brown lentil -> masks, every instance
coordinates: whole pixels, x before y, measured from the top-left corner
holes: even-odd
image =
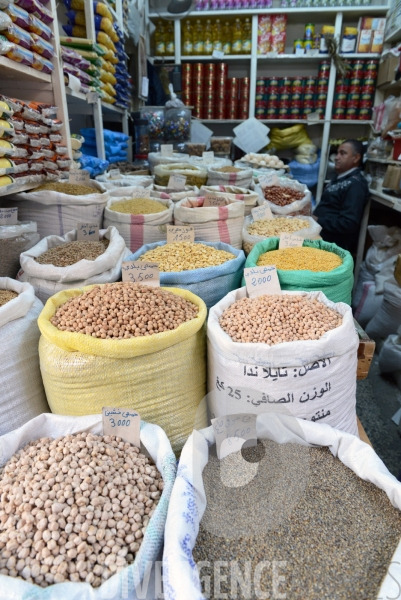
[[[298,231],[309,226],[308,221],[302,219],[283,217],[277,217],[273,219],[267,219],[255,221],[248,227],[248,233],[252,235],[257,235],[269,237],[274,236],[278,236],[282,233],[289,233]]]
[[[182,324],[195,318],[198,312],[198,306],[171,292],[159,288],[122,282],[97,286],[79,296],[72,298],[58,308],[54,316],[50,321],[53,325],[62,331],[67,331],[79,333],[102,339],[126,339],[134,337],[148,336],[176,329]]]
[[[232,254],[223,250],[219,250],[201,243],[179,242],[178,243],[166,244],[155,248],[146,252],[137,260],[158,262],[160,272],[178,272],[220,265],[236,257]]]
[[[109,208],[110,210],[115,211],[121,213],[138,215],[139,214],[150,214],[159,213],[167,210],[167,207],[161,203],[154,200],[146,199],[134,199],[130,200],[124,200],[113,203]]]
[[[303,296],[285,294],[281,296],[271,296],[265,295],[254,298],[243,298],[237,301],[224,311],[219,322],[221,327],[231,338],[234,342],[247,343],[266,343],[270,345],[286,342],[301,340],[317,340],[325,333],[340,326],[342,322],[341,315],[317,300]]]
[[[72,241],[62,245],[51,248],[39,256],[34,260],[40,264],[47,264],[59,267],[64,267],[75,264],[81,260],[88,260],[92,261],[105,252],[109,244],[109,240],[103,238],[103,240],[91,242],[87,241]]]
[[[8,302],[17,297],[18,297],[18,293],[15,292],[10,290],[0,290],[0,306],[4,305]]]
[[[85,432],[56,438],[43,438],[29,443],[6,463],[0,473],[0,574],[19,577],[43,587],[65,581],[86,582],[95,587],[133,562],[142,542],[145,531],[163,490],[163,480],[152,461],[141,454],[139,449],[115,436],[101,436]]]
[[[57,182],[47,182],[42,184],[34,190],[35,192],[42,191],[53,191],[63,193],[69,195],[76,196],[93,194],[100,193],[97,189],[87,186],[76,184],[65,183]]]
[[[274,186],[266,187],[263,189],[265,199],[279,206],[285,206],[290,204],[297,200],[301,200],[304,196],[303,192],[288,187]]]
[[[303,246],[301,247],[286,248],[279,250],[274,250],[261,254],[257,262],[257,266],[273,265],[282,270],[309,270],[315,272],[327,272],[339,267],[342,263],[342,259],[338,255],[331,252],[310,247]]]

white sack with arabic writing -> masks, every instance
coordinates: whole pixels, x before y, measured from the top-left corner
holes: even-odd
[[[283,412],[315,422],[319,421],[357,436],[356,409],[356,380],[358,337],[355,331],[351,309],[345,303],[333,303],[321,292],[283,292],[284,294],[301,295],[316,299],[343,315],[343,322],[339,327],[326,333],[318,340],[288,342],[271,346],[261,343],[235,343],[220,327],[219,320],[223,312],[236,301],[246,296],[246,288],[242,287],[228,294],[210,310],[208,322],[208,407],[212,417],[243,412],[260,414],[266,411],[269,404],[283,407]]]

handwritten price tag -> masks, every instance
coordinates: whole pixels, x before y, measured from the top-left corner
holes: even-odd
[[[202,158],[204,163],[207,164],[212,164],[214,161],[214,151],[207,151],[202,153]]]
[[[131,191],[132,199],[149,199],[150,197],[150,189],[148,189],[141,187],[137,187],[139,188],[134,188],[132,192]]]
[[[195,238],[195,232],[193,226],[181,226],[167,225],[167,243],[169,244],[179,242],[194,242]]]
[[[69,171],[69,183],[72,184],[79,184],[83,185],[87,184],[90,180],[90,175],[88,171],[87,170],[79,169],[74,169]]]
[[[161,145],[160,150],[162,158],[163,157],[172,157],[173,155],[173,145],[171,144],[163,144],[165,145]]]
[[[244,275],[248,296],[251,298],[257,297],[263,295],[281,295],[282,291],[278,277],[276,266],[272,265],[268,265],[266,266],[252,267],[244,269]]]
[[[119,179],[121,176],[120,170],[118,169],[111,169],[109,172],[109,178],[112,179]]]
[[[282,233],[280,234],[279,243],[279,249],[298,247],[302,247],[304,239],[302,236],[299,236],[287,233]]]
[[[13,225],[17,224],[18,220],[18,210],[17,206],[12,208],[0,208],[0,225]]]
[[[224,52],[222,51],[217,50],[213,50],[212,57],[218,59],[224,59]]]
[[[217,455],[220,460],[226,456],[241,449],[245,441],[250,440],[254,442],[246,445],[253,446],[257,446],[257,441],[256,424],[257,414],[238,413],[240,414],[228,415],[210,420],[211,421],[216,440]]]
[[[77,223],[77,241],[87,240],[92,241],[99,241],[99,224],[81,223]]]
[[[216,207],[225,206],[228,204],[226,198],[208,193],[206,193],[203,205],[205,207]]]
[[[168,184],[168,188],[175,190],[184,190],[185,188],[186,180],[186,176],[180,175],[178,174],[174,174],[170,176]]]
[[[274,173],[270,173],[260,176],[258,179],[259,184],[263,190],[267,186],[279,185],[279,180],[276,174],[273,172]]]
[[[102,410],[103,434],[104,435],[116,436],[121,438],[126,442],[131,443],[140,449],[140,415],[132,409],[103,407]]]
[[[156,287],[160,287],[160,275],[158,263],[153,263],[142,261],[130,261],[122,263],[122,281],[142,284]]]
[[[268,204],[263,204],[263,205],[253,208],[251,212],[254,221],[263,220],[269,220],[274,218],[270,208]]]

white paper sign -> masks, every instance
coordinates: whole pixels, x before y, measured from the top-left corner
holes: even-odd
[[[18,209],[17,207],[14,207],[10,208],[0,208],[0,225],[13,225],[17,224],[18,220]]]
[[[122,263],[122,281],[125,282],[138,283],[155,287],[160,287],[160,275],[158,263],[153,263],[142,261],[128,261]]]
[[[93,92],[88,92],[86,96],[87,102],[90,104],[94,104],[98,101],[99,97],[98,93],[91,91]]]
[[[175,190],[184,190],[185,188],[186,180],[186,176],[180,175],[178,174],[174,174],[170,176],[168,184],[168,188]]]
[[[312,113],[307,114],[307,120],[308,124],[309,122],[316,123],[314,122],[320,121],[320,114],[316,112],[312,112]]]
[[[162,144],[160,148],[161,156],[164,157],[173,157],[173,145],[171,144]]]
[[[194,242],[195,238],[195,232],[193,226],[183,226],[167,225],[167,242],[168,244],[180,242]]]
[[[224,51],[214,50],[212,54],[212,57],[218,59],[224,59]]]
[[[275,186],[280,184],[279,179],[276,174],[277,173],[270,173],[259,177],[259,184],[263,190],[266,187]]]
[[[204,200],[203,206],[206,207],[216,207],[225,206],[227,205],[227,201],[224,197],[211,194],[212,193],[206,193]]]
[[[213,131],[198,121],[193,119],[191,122],[191,142],[193,143],[206,144],[206,147],[209,147],[210,139],[213,135]]]
[[[303,48],[296,48],[295,51],[295,55],[298,56],[303,56],[305,53],[305,49]]]
[[[266,203],[262,205],[254,208],[251,211],[252,216],[254,221],[272,219],[274,218],[270,208],[268,204]]]
[[[304,239],[302,236],[298,236],[293,234],[286,233],[282,233],[280,234],[279,243],[279,249],[298,247],[302,247]]]
[[[234,142],[240,148],[247,153],[252,152],[258,152],[268,144],[270,140],[268,136],[270,129],[255,118],[250,118],[234,128],[235,137]]]
[[[119,169],[111,169],[109,172],[109,178],[112,179],[119,179],[121,178],[121,174]]]
[[[99,241],[99,224],[81,223],[77,223],[77,241],[87,240],[88,241]]]
[[[75,92],[80,92],[81,84],[80,79],[75,76],[71,74],[68,74],[68,88],[69,86],[71,90]]]
[[[114,436],[119,437],[125,441],[134,445],[140,449],[140,416],[134,409],[122,408],[102,407],[103,435]]]
[[[257,440],[256,423],[257,415],[255,414],[240,413],[238,414],[222,416],[211,420],[212,425],[216,440],[217,455],[220,460],[226,456],[241,449],[245,441],[252,440],[254,444],[247,444],[250,446],[257,446]]]
[[[148,96],[149,86],[149,79],[146,77],[142,77],[142,86],[141,95],[145,98],[149,97]]]
[[[134,188],[131,194],[132,199],[149,199],[150,197],[150,189],[145,188],[141,187],[136,187],[138,188]]]
[[[244,275],[248,296],[252,298],[263,295],[281,295],[282,291],[278,277],[276,266],[272,265],[267,265],[265,266],[259,266],[247,268],[244,269]]]
[[[204,164],[212,164],[214,161],[214,151],[207,151],[202,153],[202,157]]]
[[[69,171],[69,183],[74,184],[79,184],[83,185],[87,184],[90,180],[90,175],[88,171],[83,169],[73,169]]]

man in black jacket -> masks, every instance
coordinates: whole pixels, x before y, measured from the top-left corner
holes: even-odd
[[[361,171],[363,152],[363,146],[361,142],[350,138],[340,145],[335,160],[336,175],[325,188],[320,201],[314,212],[314,219],[322,226],[321,237],[328,242],[333,242],[352,253],[356,253],[360,226],[365,208],[369,197],[368,185]]]

